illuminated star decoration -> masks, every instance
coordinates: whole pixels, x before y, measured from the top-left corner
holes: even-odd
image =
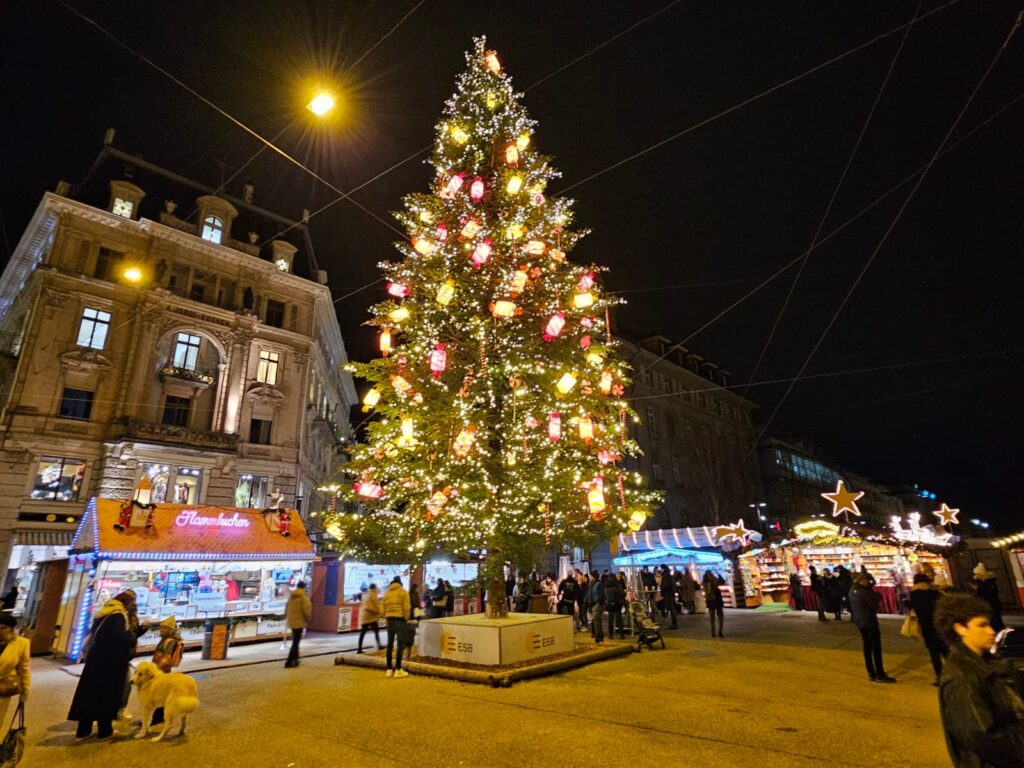
[[[715,527],[714,534],[716,541],[720,543],[730,539],[736,540],[741,546],[747,543],[751,532],[750,530],[745,528],[743,519],[740,519],[738,522],[732,525]]]
[[[943,502],[941,505],[941,509],[933,511],[932,514],[938,518],[941,526],[948,526],[952,524],[958,524],[957,516],[960,511],[958,508],[954,509],[949,508],[947,504]]]
[[[858,517],[862,516],[855,502],[864,495],[864,492],[854,492],[847,490],[843,481],[839,479],[834,493],[825,493],[819,494],[824,498],[830,501],[833,505],[832,516],[836,517],[845,511],[849,511]]]

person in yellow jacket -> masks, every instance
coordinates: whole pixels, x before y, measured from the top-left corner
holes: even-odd
[[[308,626],[312,617],[312,604],[306,593],[304,581],[299,581],[289,597],[286,606],[286,626],[292,633],[292,644],[285,664],[286,668],[297,667],[299,663],[299,646],[304,631]]]
[[[403,636],[407,618],[410,614],[410,600],[408,592],[403,588],[401,578],[395,575],[385,592],[382,602],[382,613],[387,623],[386,676],[399,678],[409,676],[401,667],[403,648]],[[397,656],[394,669],[392,667],[392,658],[393,648],[397,643]]]
[[[28,698],[31,686],[30,659],[30,643],[28,639],[18,635],[16,631],[16,621],[11,615],[0,615],[0,644],[3,644],[3,649],[0,653],[0,738],[6,735],[9,724],[6,717],[10,701],[15,695],[19,696],[20,703],[24,703]]]
[[[359,637],[357,653],[362,654],[363,641],[367,631],[373,630],[377,651],[381,647],[378,624],[381,616],[377,586],[376,584],[371,583],[363,596],[359,612],[359,617],[361,628]]]

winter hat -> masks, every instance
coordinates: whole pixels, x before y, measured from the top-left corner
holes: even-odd
[[[396,584],[400,586],[401,586],[402,582],[401,577],[399,576],[394,576],[390,583],[392,584]]]
[[[979,562],[973,570],[974,575],[980,578],[985,578],[992,575],[987,569],[984,563]]]
[[[173,631],[176,630],[176,621],[174,616],[169,616],[163,620],[159,624],[160,628],[167,628]]]

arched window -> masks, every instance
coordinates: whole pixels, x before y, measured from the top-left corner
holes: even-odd
[[[219,244],[222,242],[224,227],[223,221],[218,217],[210,215],[205,217],[203,221],[202,239]]]

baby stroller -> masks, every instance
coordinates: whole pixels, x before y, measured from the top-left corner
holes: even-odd
[[[649,617],[643,604],[639,601],[634,600],[629,603],[629,615],[636,633],[638,646],[637,651],[641,651],[643,644],[654,650],[654,642],[660,642],[663,650],[665,645],[659,626]]]

